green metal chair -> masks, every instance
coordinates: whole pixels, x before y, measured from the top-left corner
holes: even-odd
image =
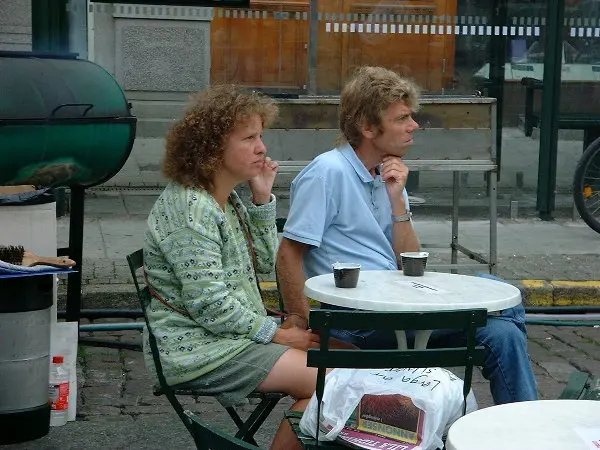
[[[485,325],[487,321],[487,310],[483,309],[430,312],[386,312],[323,310],[310,310],[309,327],[314,330],[320,330],[321,340],[320,349],[308,349],[307,365],[318,369],[316,388],[319,415],[324,392],[326,368],[400,368],[453,367],[464,366],[463,415],[466,409],[466,399],[471,387],[473,367],[482,364],[485,356],[483,346],[475,346],[475,334],[477,328]],[[465,347],[435,349],[354,350],[329,348],[329,337],[332,329],[415,330],[458,329],[465,331],[467,341]],[[285,414],[305,449],[324,448],[333,448],[344,449],[348,447],[334,442],[318,442],[315,438],[303,434],[298,427],[303,413],[288,410]]]
[[[190,414],[186,412],[176,396],[181,395],[190,395],[195,397],[203,396],[194,390],[185,390],[175,389],[168,385],[164,377],[156,340],[146,314],[146,310],[152,298],[148,286],[141,287],[137,278],[137,271],[143,268],[143,251],[141,249],[127,256],[129,266],[138,295],[148,332],[148,338],[159,384],[153,391],[156,396],[165,395],[176,412],[194,439],[198,449],[206,449],[205,434],[196,432],[190,420]],[[228,413],[238,428],[238,432],[235,435],[235,441],[239,440],[255,445],[254,435],[280,400],[288,394],[281,393],[267,393],[253,392],[247,397],[260,399],[259,403],[244,422],[233,406],[225,408]],[[230,447],[234,448],[256,448],[254,447]],[[215,434],[223,433],[215,430]]]
[[[573,371],[567,384],[563,391],[558,398],[563,399],[590,400],[600,401],[600,377],[595,377],[588,373],[579,371]]]

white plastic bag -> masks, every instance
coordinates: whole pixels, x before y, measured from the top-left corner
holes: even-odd
[[[433,450],[443,447],[442,437],[452,423],[462,415],[463,403],[463,381],[448,370],[441,368],[401,368],[397,369],[334,369],[327,375],[321,411],[319,440],[328,441],[337,440],[360,448],[371,449],[394,448],[398,450]],[[317,398],[313,395],[300,422],[300,430],[306,434],[316,437],[317,417]],[[471,391],[467,399],[467,413],[476,410],[478,406]]]

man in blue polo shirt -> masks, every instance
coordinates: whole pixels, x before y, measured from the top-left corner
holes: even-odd
[[[378,67],[361,67],[343,89],[340,100],[340,138],[336,148],[315,158],[292,182],[290,209],[277,259],[277,270],[283,297],[290,316],[284,325],[306,328],[309,308],[303,289],[306,278],[330,272],[333,262],[358,262],[363,270],[397,270],[399,253],[420,250],[419,239],[413,227],[405,185],[409,171],[402,160],[413,142],[413,132],[419,128],[411,116],[418,105],[419,90],[414,83],[389,70]],[[490,382],[492,395],[496,404],[537,399],[537,389],[528,354],[523,305],[488,318],[488,324],[477,331],[477,342],[488,350],[482,373]],[[395,348],[397,344],[394,332],[366,330],[338,330],[336,337],[363,348]],[[441,332],[433,333],[430,342],[438,346],[457,346],[466,339],[461,332]]]

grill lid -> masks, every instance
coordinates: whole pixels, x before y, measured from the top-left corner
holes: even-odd
[[[71,57],[41,57],[34,53],[0,52],[0,120],[53,120],[131,117],[128,103],[120,87],[110,74],[100,66],[87,60],[75,59]]]

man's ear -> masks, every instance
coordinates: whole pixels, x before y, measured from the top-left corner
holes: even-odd
[[[367,139],[372,139],[376,137],[378,133],[378,130],[376,126],[369,123],[365,120],[363,120],[360,127],[362,136]]]

